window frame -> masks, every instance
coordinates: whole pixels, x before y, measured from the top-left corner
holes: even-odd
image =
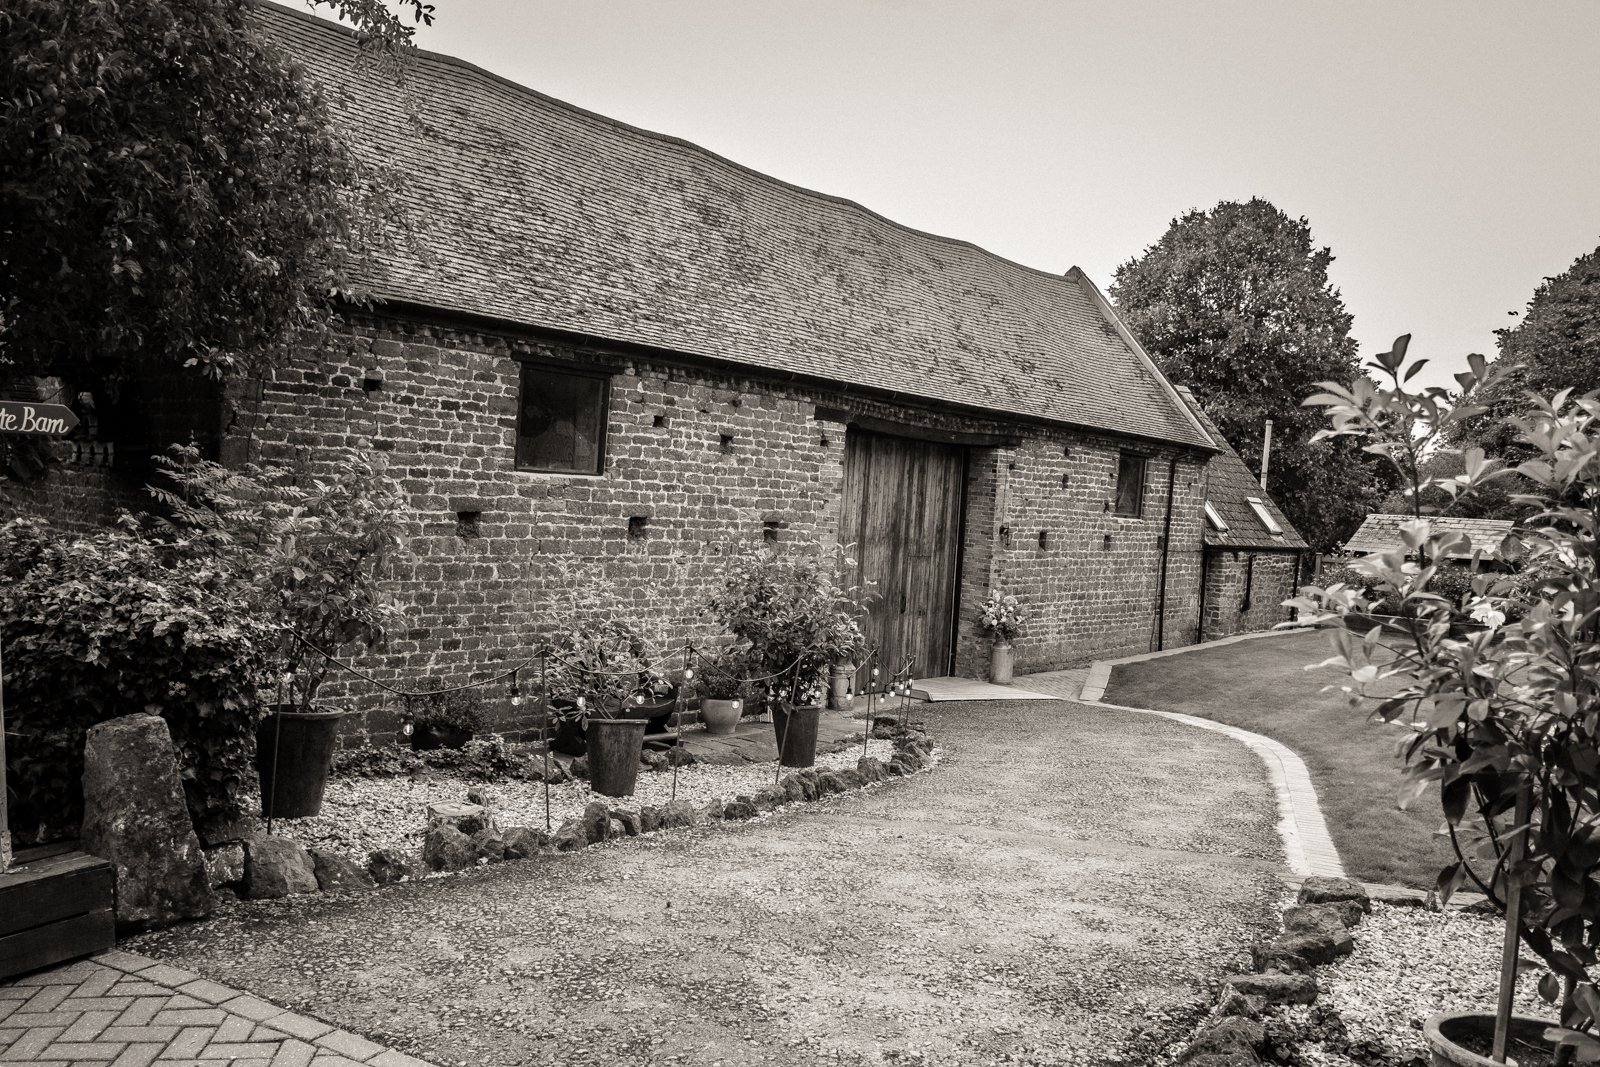
[[[1203,504],[1204,517],[1213,530],[1220,533],[1229,531],[1231,527],[1222,517],[1210,500],[1206,500]]]
[[[1122,518],[1143,519],[1149,463],[1150,456],[1144,453],[1119,449],[1112,505],[1112,510],[1115,515]],[[1124,511],[1122,507],[1123,471],[1124,465],[1131,461],[1137,462],[1138,470],[1136,481],[1137,492],[1133,511]]]
[[[1263,499],[1258,497],[1246,497],[1247,501],[1264,528],[1273,536],[1280,536],[1284,533],[1284,529],[1276,520],[1267,508]]]
[[[596,478],[604,476],[608,454],[613,372],[605,369],[542,358],[517,358],[518,372],[513,448],[513,469],[518,473]],[[530,371],[553,373],[598,381],[600,385],[595,466],[592,470],[566,467],[556,468],[535,466],[525,460],[523,440],[524,399],[527,394],[527,378]]]

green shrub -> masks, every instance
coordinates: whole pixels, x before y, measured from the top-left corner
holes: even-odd
[[[496,734],[473,738],[460,749],[444,748],[422,751],[392,745],[360,747],[336,750],[331,773],[336,777],[355,778],[384,778],[428,772],[475,780],[537,780],[544,763],[529,760],[532,745],[512,746]]]
[[[150,538],[126,518],[120,526],[85,537],[61,538],[37,521],[17,519],[0,527],[0,623],[3,627],[8,778],[13,791],[10,821],[21,844],[75,836],[82,816],[82,748],[87,728],[99,722],[140,711],[165,718],[174,739],[190,811],[198,826],[240,815],[239,798],[253,778],[253,735],[275,631],[252,615],[231,572],[184,540],[167,543]]]
[[[485,725],[483,689],[479,687],[440,692],[446,688],[445,683],[430,678],[420,688],[424,695],[414,699],[411,705],[414,716],[414,724],[419,728],[425,726],[463,730],[473,733],[481,731]]]

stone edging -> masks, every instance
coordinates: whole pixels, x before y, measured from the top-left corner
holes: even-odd
[[[1275,1011],[1281,1005],[1313,1005],[1321,993],[1313,969],[1354,951],[1353,930],[1370,909],[1371,901],[1362,885],[1345,879],[1311,877],[1303,881],[1294,904],[1282,912],[1283,931],[1269,941],[1254,943],[1250,949],[1255,973],[1230,975],[1224,979],[1216,1004],[1177,1060],[1177,1064],[1224,1064],[1292,1061],[1301,1035]]]
[[[1248,730],[1181,713],[1105,703],[1101,700],[1113,666],[1215,647],[1219,645],[1281,634],[1281,630],[1242,635],[1200,645],[1093,663],[1078,702],[1104,708],[1152,715],[1230,736],[1255,752],[1265,764],[1277,801],[1280,818],[1276,828],[1284,846],[1286,864],[1293,875],[1344,878],[1346,873],[1327,829],[1310,775],[1303,761],[1290,749],[1278,741]]]
[[[698,808],[684,799],[659,807],[629,808],[592,800],[581,815],[569,817],[552,833],[527,827],[501,827],[486,796],[493,789],[469,790],[469,804],[433,804],[429,810],[430,825],[422,847],[422,866],[415,864],[413,854],[392,847],[373,852],[365,866],[341,854],[302,846],[291,838],[256,833],[240,842],[238,864],[223,873],[227,880],[215,885],[248,900],[272,899],[333,890],[359,890],[538,855],[567,853],[610,840],[653,832],[750,819],[793,802],[813,801],[928,769],[935,763],[933,738],[919,725],[904,726],[885,716],[866,728],[872,737],[891,740],[894,752],[887,762],[866,755],[854,767],[838,770],[799,769],[750,795],[714,799]]]

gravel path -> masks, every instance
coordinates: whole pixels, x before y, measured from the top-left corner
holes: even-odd
[[[426,806],[437,801],[465,801],[469,787],[488,788],[498,799],[494,810],[501,826],[546,827],[543,783],[518,780],[490,783],[447,776],[430,776],[418,781],[403,777],[337,778],[328,781],[321,814],[313,818],[275,820],[274,832],[298,840],[302,845],[341,851],[364,864],[371,851],[387,847],[419,853],[426,830]],[[700,808],[713,799],[749,795],[774,782],[772,764],[695,764],[678,769],[676,795]],[[672,771],[640,771],[634,796],[621,800],[596,794],[584,780],[570,781],[550,788],[550,825],[557,828],[568,817],[580,815],[587,804],[598,799],[611,807],[663,806],[674,796]],[[854,768],[864,749],[857,742],[841,752],[817,755],[818,770]],[[865,754],[887,762],[894,752],[891,741],[874,739],[866,742]]]
[[[236,907],[217,921],[137,939],[132,946],[438,1062],[454,1064],[1147,1064],[1207,1007],[1220,973],[1274,922],[1281,889],[1275,806],[1257,758],[1235,742],[1152,717],[1042,702],[929,706],[924,712],[945,757],[932,773],[812,805],[789,805],[771,820],[624,840],[573,854],[500,865],[351,898],[315,897]]]

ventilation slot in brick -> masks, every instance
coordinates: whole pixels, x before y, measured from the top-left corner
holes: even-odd
[[[734,435],[730,433],[723,433],[719,435],[719,448],[722,453],[732,453],[734,450]]]
[[[1105,534],[1103,540],[1103,548],[1106,550],[1110,550],[1113,545],[1113,538],[1111,534]]]
[[[1002,545],[1009,547],[1011,543],[1011,530],[1009,526],[1002,526],[999,532]]]
[[[1038,545],[1041,550],[1047,549],[1049,542],[1049,532],[1046,530],[1041,530],[1038,535]]]
[[[668,418],[663,414],[656,414],[653,420],[653,426],[657,428],[667,428],[669,424]]]
[[[482,534],[480,522],[482,512],[477,510],[462,510],[456,512],[456,529],[457,535],[464,539],[472,539],[481,538]]]
[[[628,519],[627,537],[630,542],[642,542],[647,538],[648,516],[633,516]]]
[[[382,389],[383,383],[383,375],[381,370],[373,369],[367,371],[362,379],[361,386],[364,392],[370,395]]]
[[[764,521],[762,534],[764,542],[777,542],[780,538],[780,532],[786,528],[788,524],[784,522],[775,520]]]

